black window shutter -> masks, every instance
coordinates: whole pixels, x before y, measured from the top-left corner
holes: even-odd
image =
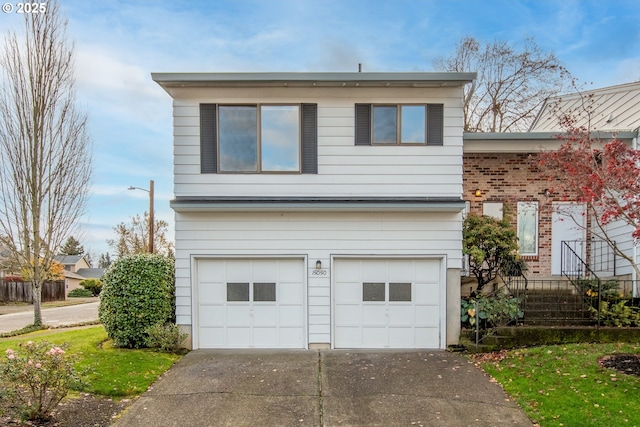
[[[371,145],[371,104],[355,104],[355,145]]]
[[[444,113],[444,108],[443,104],[427,104],[427,145],[442,146],[443,144],[443,133],[444,121],[443,117]]]
[[[217,173],[217,134],[216,111],[216,104],[200,104],[200,153],[201,173]]]
[[[318,174],[317,143],[318,143],[317,130],[317,104],[301,104],[302,114],[302,133],[301,156],[301,172],[305,174]]]

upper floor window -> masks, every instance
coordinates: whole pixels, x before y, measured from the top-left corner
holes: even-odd
[[[411,143],[424,144],[426,139],[426,105],[403,105],[393,106],[381,105],[379,106],[373,105],[373,144],[386,144]]]
[[[219,126],[219,171],[224,172],[298,172],[300,168],[300,143],[299,106],[295,105],[229,106],[221,105],[218,112]]]
[[[317,104],[283,105],[232,105],[200,104],[201,173],[255,173],[264,172],[317,173]]]
[[[410,144],[443,145],[443,113],[444,109],[442,104],[398,104],[394,105],[382,104],[355,104],[355,129],[356,145]]]

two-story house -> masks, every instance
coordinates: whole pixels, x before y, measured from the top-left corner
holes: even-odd
[[[176,252],[176,322],[190,334],[192,348],[443,348],[458,341],[460,326],[459,318],[462,217],[465,207],[462,195],[463,124],[462,87],[476,76],[471,73],[153,73],[152,78],[173,97],[174,135],[174,197]]]

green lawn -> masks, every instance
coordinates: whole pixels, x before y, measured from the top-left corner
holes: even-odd
[[[153,382],[179,359],[178,355],[163,353],[145,349],[136,350],[113,348],[102,325],[88,328],[64,331],[58,330],[50,330],[40,331],[16,337],[0,339],[0,357],[4,357],[6,349],[11,348],[15,350],[19,342],[45,340],[58,345],[65,343],[69,346],[68,352],[77,356],[76,370],[83,373],[82,377],[86,385],[81,391],[108,396],[120,397],[137,395],[145,391]]]
[[[481,366],[503,386],[506,392],[514,398],[530,417],[542,427],[557,426],[593,427],[640,426],[640,378],[620,373],[614,370],[601,368],[598,364],[598,357],[615,353],[640,353],[640,346],[632,344],[569,344],[571,345],[549,346],[512,350],[499,354],[507,356],[501,360],[481,359]]]

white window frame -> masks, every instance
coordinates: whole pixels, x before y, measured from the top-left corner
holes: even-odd
[[[517,204],[517,232],[519,247],[519,254],[523,256],[538,256],[539,234],[539,209],[537,201],[519,201]],[[534,250],[527,252],[523,251],[521,243],[526,237],[525,233],[528,231],[520,227],[525,227],[522,216],[528,213],[533,208],[534,214],[534,235],[533,233],[534,241]]]

